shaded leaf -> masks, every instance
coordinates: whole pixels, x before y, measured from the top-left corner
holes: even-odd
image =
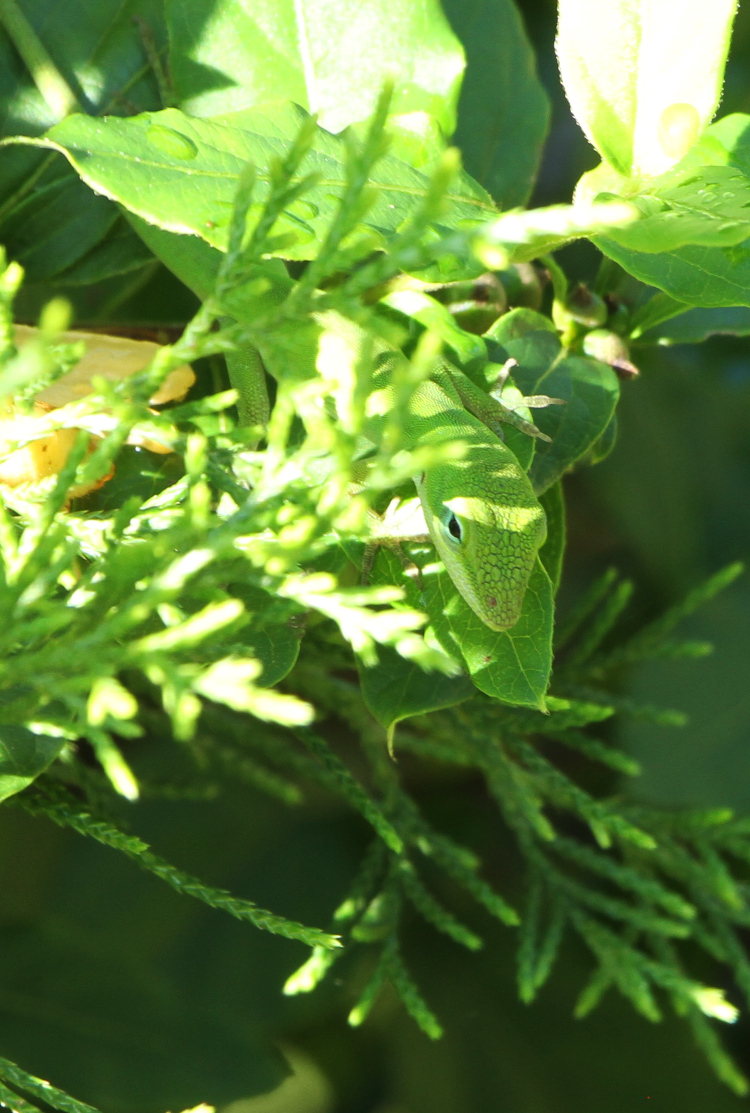
[[[130,228],[122,217],[118,216],[106,236],[76,262],[56,276],[56,284],[75,285],[90,285],[115,276],[127,274],[155,262],[153,255],[139,236]]]
[[[201,299],[206,299],[212,293],[222,257],[220,252],[198,237],[181,235],[165,231],[154,224],[150,224],[131,213],[127,213],[127,219],[140,238],[155,255],[186,285]]]
[[[94,5],[85,0],[51,5],[43,0],[20,0],[21,9],[88,114],[131,113],[160,107],[158,83],[148,63],[136,19],[142,20],[150,30],[158,50],[165,47],[166,33],[161,0],[137,0],[124,6],[119,0],[102,0]],[[116,219],[116,210],[46,152],[8,148],[0,151],[0,202],[3,221],[0,236],[11,257],[21,261],[33,281],[40,281],[55,277],[90,251],[108,232]],[[40,94],[20,56],[4,32],[0,30],[0,136],[38,136],[58,121]],[[121,273],[123,244],[119,243],[116,263],[107,251],[91,277],[84,271],[73,278],[73,282],[91,282],[106,274]]]
[[[750,239],[726,248],[691,245],[658,255],[629,250],[607,237],[597,237],[593,242],[607,255],[640,281],[659,288],[677,300],[692,305],[707,307],[750,306]]]
[[[465,675],[450,677],[434,672],[427,673],[415,663],[406,660],[393,649],[383,646],[378,649],[378,665],[368,668],[358,663],[362,694],[367,706],[378,721],[387,729],[406,718],[455,705],[470,697],[474,690],[471,680]]]
[[[38,187],[14,209],[11,218],[7,218],[0,230],[4,245],[10,258],[21,263],[29,280],[35,282],[51,279],[79,261],[107,236],[118,218],[117,210],[107,198],[95,194],[82,183],[76,174],[66,167],[63,173],[42,188]]]
[[[526,204],[532,188],[548,124],[549,108],[547,96],[536,74],[534,55],[514,0],[444,0],[443,7],[466,52],[468,64],[459,99],[458,126],[453,140],[460,147],[467,171],[485,187],[503,210]]]
[[[61,751],[65,743],[62,738],[36,734],[20,726],[3,724],[0,728],[0,802],[25,788],[54,761]]]
[[[497,343],[503,356],[516,359],[519,365],[513,369],[513,379],[525,395],[542,393],[565,401],[565,406],[553,405],[534,411],[534,419],[539,428],[552,439],[550,444],[537,439],[534,457],[529,473],[537,493],[544,492],[597,442],[610,424],[619,395],[619,381],[613,369],[598,361],[583,356],[572,356],[559,360],[560,342],[556,334],[541,325],[546,319],[528,309],[517,309],[503,317],[484,335]]]
[[[545,511],[547,522],[547,539],[539,551],[540,560],[550,578],[555,594],[560,584],[566,538],[565,504],[562,483],[559,481],[554,484],[539,498]]]
[[[742,306],[708,309],[694,308],[644,332],[638,339],[637,344],[651,344],[668,345],[684,343],[699,343],[714,335],[727,335],[744,336],[750,334],[750,307]]]

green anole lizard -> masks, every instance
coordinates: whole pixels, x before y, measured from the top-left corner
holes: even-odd
[[[412,395],[404,425],[404,445],[411,450],[425,446],[436,447],[458,442],[465,444],[463,458],[445,460],[413,477],[427,531],[457,590],[486,625],[496,630],[507,630],[518,621],[528,581],[538,552],[546,537],[546,517],[528,478],[513,454],[485,422],[467,407],[474,400],[466,385],[473,386],[460,372],[443,364],[430,379],[419,384]],[[393,395],[391,386],[381,386],[368,397],[368,426],[375,432],[392,407]],[[389,535],[387,519],[375,534],[384,537]],[[402,530],[400,540],[407,540]],[[493,401],[483,394],[486,403]]]
[[[429,379],[418,384],[411,396],[402,430],[403,446],[410,450],[461,443],[466,447],[462,458],[443,460],[414,476],[425,526],[409,530],[410,537],[428,534],[457,589],[475,613],[493,630],[507,630],[518,621],[528,581],[540,548],[546,537],[546,517],[528,478],[510,449],[499,437],[499,422],[505,421],[532,435],[543,436],[535,427],[475,385],[455,367],[441,359]],[[373,390],[367,399],[365,435],[378,442],[394,404],[393,372],[404,355],[383,345],[374,352],[379,365],[373,377]],[[322,314],[320,320],[357,354],[364,336],[358,326],[336,314]],[[386,522],[374,529],[375,540],[408,540],[402,530],[396,538]],[[536,396],[523,402],[542,407],[558,400]]]

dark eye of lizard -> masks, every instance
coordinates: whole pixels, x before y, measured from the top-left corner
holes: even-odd
[[[457,541],[461,541],[462,537],[462,531],[460,523],[455,514],[451,513],[446,523],[448,531]]]

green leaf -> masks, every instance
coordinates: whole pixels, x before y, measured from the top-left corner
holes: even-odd
[[[621,245],[637,251],[653,253],[667,252],[689,244],[722,247],[734,245],[745,240],[750,232],[750,179],[738,169],[728,166],[705,166],[700,168],[675,171],[653,182],[647,193],[630,196],[629,200],[644,213],[644,217],[628,226],[612,230],[608,237]]]
[[[223,251],[226,247],[230,217],[241,171],[252,160],[258,173],[257,203],[266,196],[270,159],[286,154],[303,118],[292,105],[276,107],[272,117],[253,110],[222,120],[193,119],[174,109],[123,119],[94,120],[77,113],[50,130],[38,143],[63,152],[88,185],[122,204],[128,211],[167,231],[198,236]],[[291,234],[297,241],[282,250],[286,258],[313,259],[333,214],[344,186],[344,147],[342,141],[318,128],[313,146],[299,173],[317,172],[322,178],[277,221],[277,231]],[[396,158],[388,155],[377,163],[372,175],[375,202],[360,224],[376,247],[383,246],[422,201],[428,189],[428,177]],[[453,228],[472,225],[496,212],[487,194],[464,173],[449,192],[441,222]],[[251,206],[250,221],[259,214],[259,204]]]
[[[559,360],[560,341],[542,316],[526,309],[517,309],[499,319],[484,336],[499,345],[502,356],[519,361],[511,374],[524,395],[543,393],[565,401],[565,406],[553,405],[534,411],[534,421],[552,439],[551,443],[537,441],[533,460],[529,473],[537,493],[544,492],[597,442],[609,425],[619,397],[619,380],[610,366],[583,356],[572,356]]]
[[[167,11],[170,33],[170,67],[180,103],[193,116],[211,116],[242,110],[287,98],[317,114],[322,127],[335,133],[370,116],[387,77],[393,77],[395,86],[391,110],[393,114],[429,113],[448,136],[455,128],[455,107],[464,66],[463,52],[436,0],[378,0],[353,6],[334,0],[278,0],[270,5],[264,0],[218,0],[208,8],[203,0],[168,0]]]
[[[528,585],[520,618],[514,627],[502,632],[492,630],[478,618],[459,594],[445,571],[426,576],[424,603],[436,638],[447,652],[464,663],[477,688],[503,702],[545,710],[544,698],[549,680],[552,658],[552,631],[554,607],[551,581],[541,563],[537,561]]]
[[[450,677],[434,672],[427,673],[415,663],[406,660],[390,647],[383,646],[378,648],[378,664],[369,668],[358,662],[362,694],[367,706],[376,719],[387,729],[406,718],[449,707],[462,702],[471,696],[474,690],[471,680],[465,675]]]
[[[150,264],[156,264],[153,256],[144,243],[128,225],[124,218],[118,216],[107,235],[98,241],[89,251],[69,267],[55,276],[55,283],[67,286],[87,286],[115,276],[128,274]]]
[[[505,270],[513,263],[527,262],[556,250],[573,240],[607,233],[612,229],[628,226],[642,218],[639,210],[630,201],[605,195],[603,200],[590,201],[584,198],[572,205],[556,205],[524,211],[514,210],[503,214],[493,221],[480,227],[471,238],[471,246],[478,259],[490,270]]]
[[[461,148],[466,170],[485,187],[503,209],[525,205],[532,189],[549,121],[548,98],[537,76],[534,55],[514,0],[444,0],[442,7],[466,51],[467,65],[459,102],[457,130],[452,140]]]
[[[547,520],[547,538],[539,553],[539,557],[552,583],[553,591],[557,593],[561,577],[566,538],[565,504],[562,483],[559,481],[550,487],[540,498]]]
[[[705,309],[694,308],[644,332],[638,339],[638,345],[647,344],[668,345],[686,343],[699,343],[714,335],[724,335],[743,336],[750,335],[750,307],[744,306]]]
[[[107,198],[95,194],[83,185],[77,175],[63,164],[64,172],[43,188],[38,187],[23,201],[14,208],[12,219],[7,219],[2,230],[3,242],[9,257],[23,265],[28,281],[37,282],[54,278],[80,260],[108,235],[118,218],[117,210]]]
[[[604,433],[614,413],[619,396],[619,381],[614,371],[607,365],[585,357],[571,356],[558,363],[538,384],[550,396],[563,399],[565,406],[551,406],[536,412],[536,421],[539,428],[552,438],[552,443],[540,442],[536,449],[534,460],[529,474],[537,494],[544,492],[585,454]]]
[[[158,82],[146,58],[137,19],[144,21],[151,31],[158,51],[166,46],[166,29],[161,0],[136,0],[124,7],[119,0],[100,0],[94,5],[88,0],[69,0],[63,5],[51,5],[43,0],[21,0],[20,7],[65,79],[77,94],[84,110],[96,114],[139,111],[160,106]],[[2,134],[39,134],[58,122],[39,92],[18,53],[4,33],[0,37],[0,117],[3,121]]]
[[[47,735],[36,734],[18,725],[0,725],[0,802],[25,788],[54,761],[61,751],[65,743],[64,739]]]
[[[220,252],[198,237],[181,235],[165,231],[153,224],[148,223],[131,213],[126,213],[127,219],[140,238],[154,254],[186,285],[202,300],[207,299],[213,291],[222,258]]]
[[[723,248],[692,245],[659,255],[634,251],[624,247],[609,238],[598,237],[593,241],[603,252],[639,280],[662,290],[679,302],[704,307],[750,306],[750,238],[734,246]]]
[[[563,84],[575,116],[588,138],[604,157],[622,175],[653,177],[663,173],[682,158],[712,119],[721,95],[724,69],[737,0],[683,0],[677,9],[671,0],[569,0],[560,0],[557,51]]]
[[[152,33],[157,49],[165,47],[166,29],[160,0],[137,0],[124,6],[117,0],[102,0],[94,5],[85,0],[56,5],[22,0],[21,9],[78,98],[84,111],[93,114],[133,112],[160,107],[158,82],[146,59],[136,19],[143,20]],[[12,258],[21,261],[33,281],[47,280],[83,258],[109,231],[117,217],[112,204],[92,192],[56,158],[43,151],[7,149],[0,153],[0,236]],[[4,33],[0,34],[0,136],[37,136],[59,121],[38,90],[15,47]],[[114,265],[110,254],[105,270],[100,264],[92,279],[85,271],[73,277],[72,282],[95,281],[99,275],[121,273],[123,243],[116,250],[120,261]]]
[[[750,306],[750,237],[726,246],[717,246],[690,244],[656,256],[633,248],[628,237],[635,229],[635,224],[623,235],[619,232],[600,236],[594,241],[601,250],[635,277],[664,291],[677,301],[706,308],[720,308],[732,306]],[[713,173],[718,183],[723,174],[725,181],[739,181],[744,196],[750,176],[750,117],[743,114],[733,114],[719,120],[708,129],[686,161],[686,166],[697,160],[710,165],[701,167],[700,173]],[[733,205],[740,188],[733,185],[724,192],[732,193],[732,198],[704,197],[710,206],[720,206],[725,202]]]

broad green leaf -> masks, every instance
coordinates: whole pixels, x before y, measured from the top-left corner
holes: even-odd
[[[726,247],[690,245],[656,256],[624,246],[627,237],[620,243],[608,234],[594,240],[602,250],[637,278],[664,291],[677,301],[706,308],[736,306],[750,306],[750,237]],[[744,182],[750,181],[750,117],[743,114],[733,114],[719,120],[707,130],[685,163],[700,160],[705,163],[701,171],[705,173],[710,162],[712,172],[740,173]],[[733,187],[725,191],[733,193],[733,198],[706,197],[707,204],[714,205],[732,201],[737,192]]]
[[[15,207],[12,218],[0,230],[0,234],[9,257],[21,263],[29,280],[33,282],[49,280],[79,261],[109,234],[118,217],[117,208],[106,198],[95,194],[83,185],[78,177],[68,171],[44,187],[36,189]]]
[[[662,290],[678,301],[691,305],[706,307],[750,306],[750,237],[739,244],[726,248],[691,245],[658,255],[630,250],[609,238],[597,237],[593,241],[603,252],[639,280]]]
[[[563,84],[576,119],[595,148],[621,175],[650,178],[664,173],[684,156],[712,119],[720,99],[725,64],[737,0],[638,0],[560,0],[557,51]]]
[[[55,276],[55,284],[70,286],[87,286],[115,276],[124,275],[150,264],[156,264],[153,256],[144,243],[128,225],[124,218],[118,216],[107,235],[85,254],[69,267]]]
[[[333,0],[217,0],[209,6],[202,0],[167,0],[171,71],[181,105],[193,116],[215,116],[289,98],[318,116],[321,126],[336,134],[348,125],[369,118],[386,79],[392,76],[395,86],[392,113],[400,116],[423,112],[435,118],[447,136],[455,128],[455,107],[465,62],[460,43],[453,34],[437,0],[371,0],[366,4],[352,5]]]
[[[24,789],[56,759],[65,744],[64,739],[41,734],[36,734],[20,726],[14,725],[0,725],[0,801]]]
[[[469,698],[474,690],[471,680],[465,675],[449,677],[437,672],[426,672],[413,662],[406,660],[390,647],[382,646],[378,648],[378,664],[368,668],[358,661],[358,667],[362,694],[367,706],[376,719],[387,729],[409,717],[452,706]]]
[[[560,360],[560,342],[546,318],[527,309],[517,309],[499,319],[485,336],[499,345],[499,358],[514,358],[519,362],[512,372],[514,380],[525,395],[541,393],[564,400],[565,406],[555,405],[534,411],[534,421],[552,440],[551,444],[538,440],[529,474],[537,494],[545,491],[592,448],[606,430],[614,413],[619,394],[619,381],[612,368],[596,360],[581,356],[569,356]]]
[[[547,538],[539,553],[539,557],[552,583],[553,591],[557,593],[561,579],[566,538],[566,523],[564,494],[562,483],[559,481],[554,484],[541,496],[540,501],[545,511],[547,522]]]
[[[191,1108],[204,1101],[221,1105],[273,1084],[275,1071],[265,1048],[250,1038],[242,1027],[222,1022],[222,1014],[207,1003],[210,993],[198,984],[189,996],[179,990],[172,975],[152,962],[153,946],[113,945],[111,934],[98,935],[95,927],[72,933],[70,922],[55,920],[53,927],[4,926],[0,937],[5,958],[0,975],[0,1046],[5,1057],[30,1065],[50,1083],[75,1094],[78,1099],[114,1113],[154,1113]],[[91,910],[97,927],[103,918],[101,889],[98,903]]]
[[[561,346],[555,327],[550,318],[526,308],[516,308],[499,318],[484,335],[490,349],[497,348],[497,361],[502,362],[511,357],[517,360],[519,365],[524,368],[525,376],[535,383],[548,371],[560,352]],[[518,369],[514,369],[513,376],[515,382]]]
[[[466,53],[467,67],[459,101],[457,130],[452,140],[461,148],[466,170],[485,187],[503,209],[525,205],[532,189],[548,125],[549,107],[547,96],[537,76],[534,55],[514,0],[443,0],[443,8]]]
[[[645,216],[628,226],[610,231],[609,238],[632,250],[654,253],[668,252],[689,244],[721,247],[734,245],[748,238],[750,231],[750,179],[739,170],[729,166],[708,166],[673,172],[653,181],[648,192],[629,197],[631,201]]]
[[[714,335],[726,335],[743,336],[750,335],[750,307],[744,306],[706,309],[694,308],[644,332],[638,339],[637,344],[651,344],[668,345],[686,343],[699,343]]]
[[[436,638],[447,652],[464,663],[475,685],[482,691],[508,704],[526,706],[544,710],[544,698],[549,680],[552,658],[553,592],[549,576],[538,560],[529,581],[519,622],[509,630],[501,632],[492,630],[478,618],[459,594],[444,570],[427,576],[424,603]]]
[[[128,113],[160,106],[159,85],[146,56],[137,20],[141,20],[150,29],[157,50],[163,51],[166,44],[166,27],[161,0],[134,0],[126,6],[119,0],[66,0],[66,4],[50,4],[48,0],[18,0],[21,9],[56,65],[77,95],[83,111],[93,114]],[[3,30],[0,39],[0,133],[39,135],[58,121],[38,91],[18,53]]]
[[[128,221],[146,245],[170,270],[202,300],[208,298],[213,290],[222,258],[221,253],[196,236],[188,236],[167,232],[156,226],[145,221],[131,213],[127,213]]]
[[[158,51],[165,46],[166,29],[160,0],[137,0],[125,6],[118,0],[72,0],[68,3],[51,5],[44,0],[21,0],[19,5],[57,66],[78,97],[83,111],[92,114],[125,113],[161,107],[157,80],[146,58],[137,18],[149,28]],[[104,198],[96,196],[60,159],[43,151],[8,148],[0,152],[0,237],[11,257],[22,263],[32,281],[60,278],[64,270],[82,260],[106,235],[116,219],[116,211]],[[38,135],[59,121],[38,90],[18,53],[4,32],[0,30],[0,136]],[[113,253],[110,245],[100,257],[70,279],[74,282],[88,282],[133,268],[144,255],[142,246],[120,241]]]
[[[193,119],[174,109],[122,119],[95,120],[79,114],[67,118],[36,142],[64,153],[88,186],[120,203],[130,212],[166,231],[198,236],[221,250],[225,249],[235,193],[242,168],[251,160],[258,171],[257,202],[251,209],[251,221],[267,192],[269,161],[286,153],[302,119],[292,106],[278,106],[271,117],[252,110],[218,120]],[[312,259],[337,205],[344,183],[344,149],[342,141],[319,128],[312,149],[305,159],[299,173],[318,172],[322,178],[277,221],[276,230],[293,235],[297,241],[282,250],[287,258]],[[393,156],[386,156],[374,167],[375,202],[362,221],[362,228],[371,238],[373,247],[381,247],[421,202],[428,188],[428,177]],[[451,227],[470,226],[492,215],[495,209],[483,189],[462,173],[449,193],[441,223]]]
[[[556,365],[543,379],[539,380],[534,392],[544,392],[565,402],[564,406],[554,405],[534,412],[537,426],[552,439],[551,443],[539,441],[529,474],[536,493],[544,492],[555,482],[598,441],[607,428],[614,413],[619,396],[619,381],[616,374],[608,365],[586,357],[570,356]],[[530,393],[524,384],[524,393]]]
[[[256,683],[260,687],[273,687],[289,673],[296,662],[299,652],[301,633],[288,624],[272,624],[256,632],[251,627],[243,631],[242,644],[248,655],[261,662],[263,670]]]

